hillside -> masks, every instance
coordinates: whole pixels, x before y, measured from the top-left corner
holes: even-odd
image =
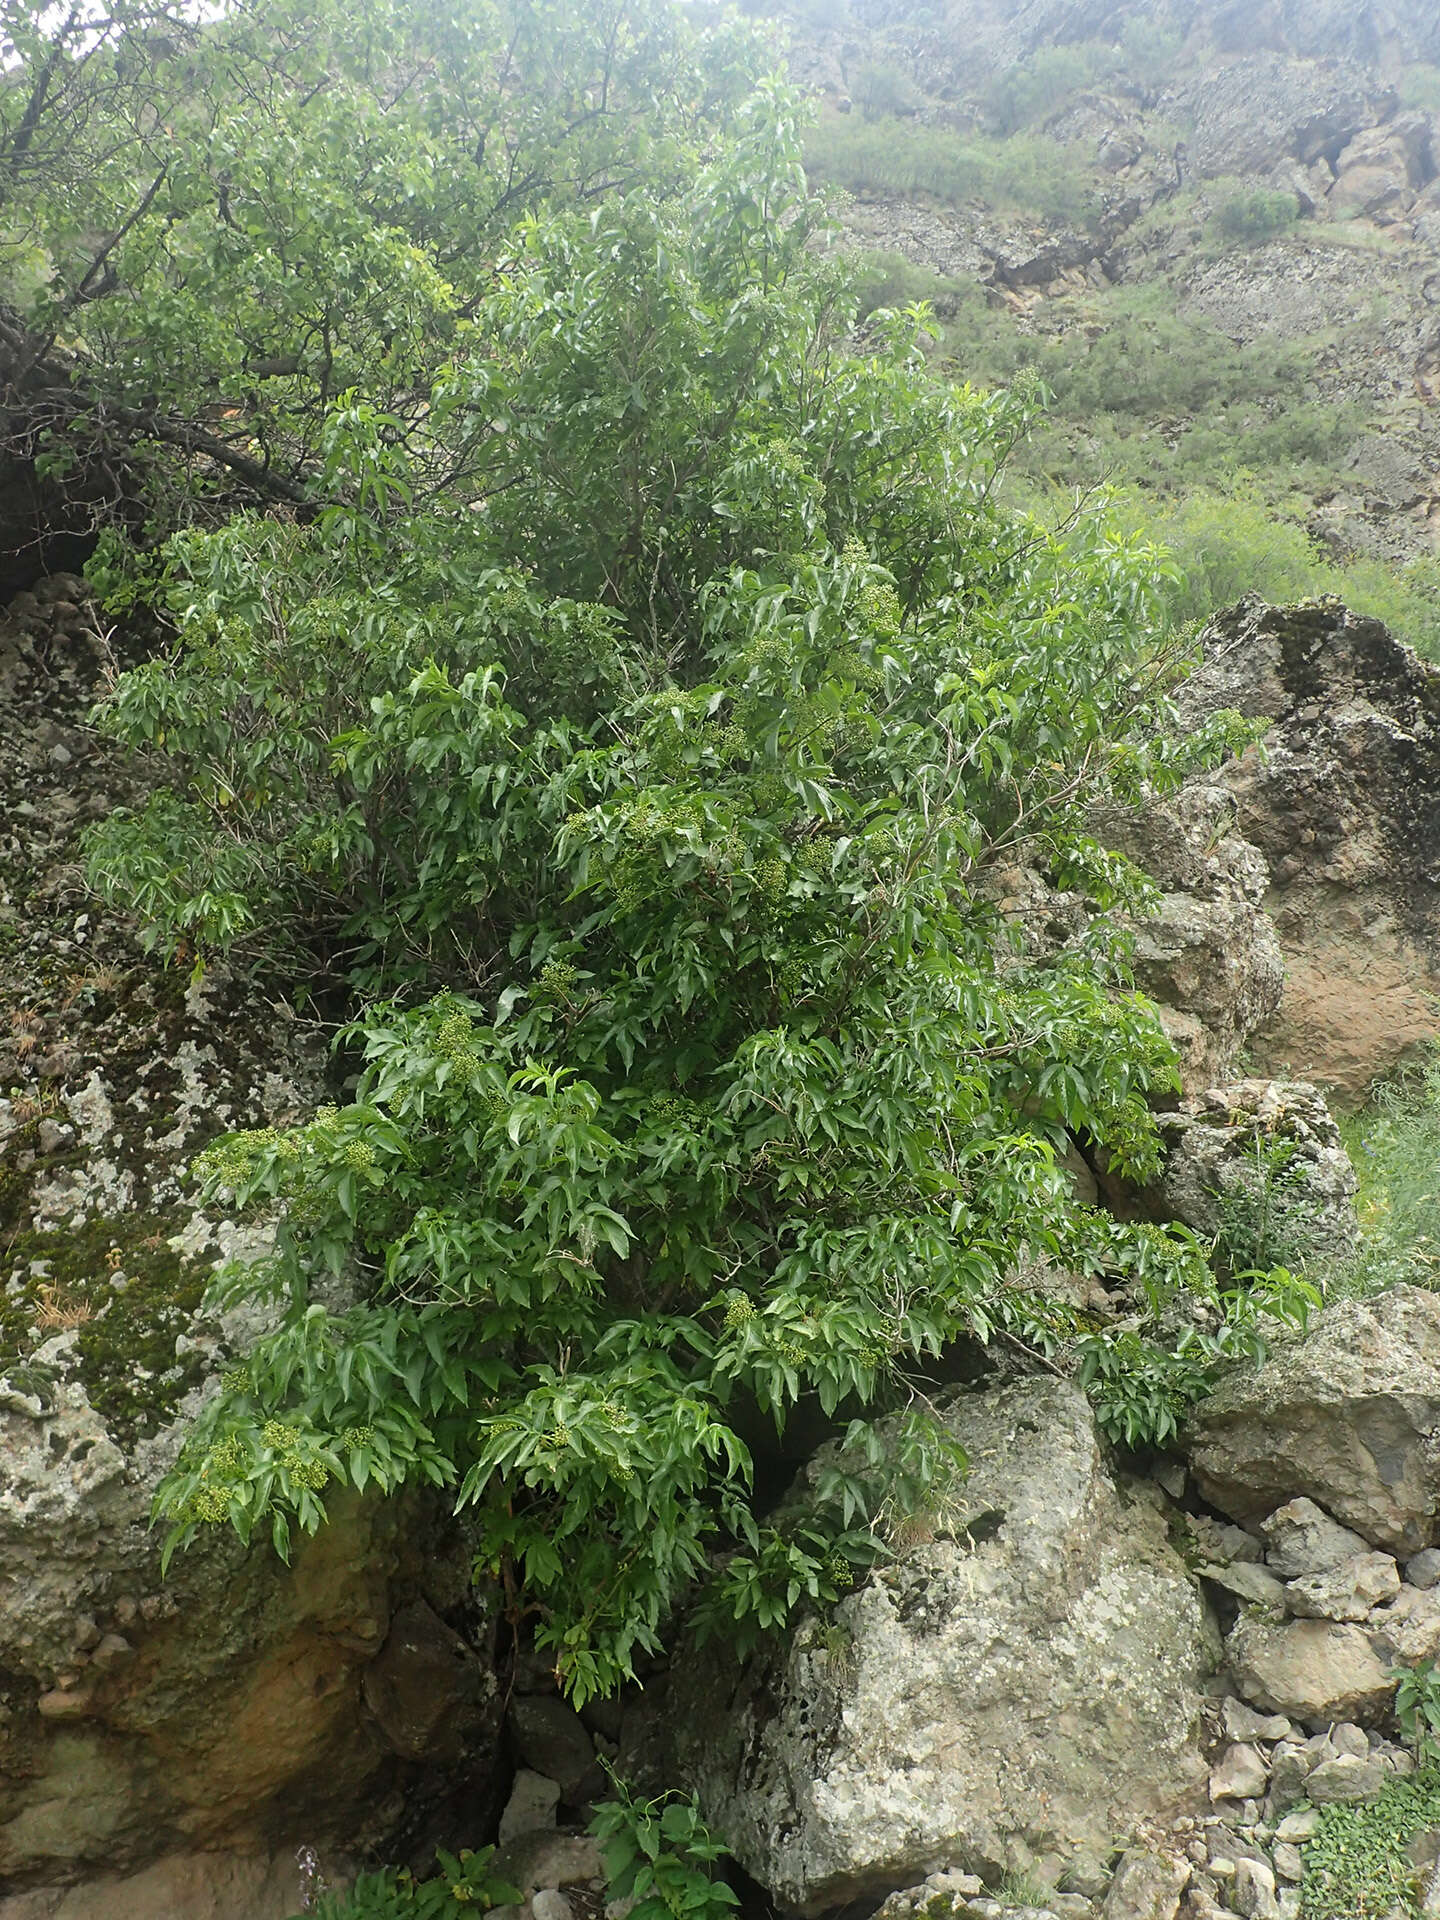
[[[1032,365],[1054,398],[1048,424],[1021,460],[1035,490],[1114,485],[1126,515],[1169,540],[1190,581],[1175,597],[1182,615],[1206,615],[1249,587],[1283,598],[1336,590],[1433,651],[1440,643],[1440,502],[1434,477],[1440,461],[1440,29],[1428,7],[984,6],[960,1],[948,9],[813,7],[787,21],[792,69],[817,91],[819,119],[806,148],[813,177],[837,190],[841,232],[870,262],[872,300],[930,299],[941,328],[936,352],[959,373],[989,385]]]

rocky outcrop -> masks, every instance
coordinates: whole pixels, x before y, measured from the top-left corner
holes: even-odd
[[[297,1548],[293,1566],[220,1535],[159,1571],[161,1536],[148,1528],[151,1494],[216,1373],[253,1337],[253,1322],[202,1311],[204,1287],[218,1258],[262,1252],[264,1237],[197,1210],[185,1165],[219,1131],[301,1118],[324,1095],[324,1050],[304,1023],[241,980],[161,968],[86,894],[75,866],[78,828],[139,789],[137,770],[108,754],[84,721],[108,652],[78,580],[60,576],[17,598],[0,624],[0,1884],[2,1920],[140,1913],[160,1901],[148,1913],[276,1920],[297,1905],[296,1845],[355,1848],[395,1827],[413,1790],[442,1803],[455,1789],[485,1797],[501,1711],[489,1657],[490,1623],[471,1598],[466,1550],[428,1503],[334,1500],[331,1525]]]
[[[1265,901],[1278,930],[1287,970],[1279,1008],[1251,1037],[1251,1052],[1262,1071],[1311,1079],[1350,1102],[1440,1034],[1440,877],[1433,852],[1440,843],[1440,670],[1423,662],[1380,624],[1326,601],[1283,610],[1250,598],[1212,624],[1203,637],[1203,662],[1182,693],[1186,717],[1229,705],[1272,722],[1266,740],[1223,775],[1235,801],[1238,831],[1263,854],[1270,878]]]
[[[1178,1050],[1183,1085],[1188,1093],[1202,1093],[1218,1081],[1232,1077],[1251,1033],[1278,1008],[1284,984],[1283,962],[1274,929],[1262,906],[1268,878],[1260,853],[1235,830],[1235,802],[1225,786],[1199,780],[1165,801],[1135,810],[1106,809],[1091,822],[1102,839],[1144,869],[1161,892],[1155,911],[1134,926],[1135,983],[1158,1004],[1166,1032]]]
[[[1166,1147],[1165,1169],[1153,1195],[1156,1211],[1220,1241],[1221,1256],[1233,1267],[1303,1266],[1318,1260],[1336,1260],[1352,1252],[1359,1232],[1355,1210],[1356,1177],[1333,1117],[1315,1088],[1305,1083],[1247,1079],[1214,1086],[1182,1103],[1178,1111],[1159,1116]]]
[[[1105,1468],[1085,1399],[1065,1382],[1034,1378],[952,1399],[943,1416],[972,1461],[961,1508],[937,1522],[936,1537],[884,1566],[823,1623],[815,1620],[735,1673],[708,1661],[684,1662],[665,1705],[670,1765],[698,1787],[709,1816],[749,1870],[788,1904],[812,1912],[915,1881],[937,1866],[994,1876],[1046,1856],[1105,1852],[1115,1834],[1190,1793],[1203,1770],[1191,1735],[1200,1709],[1198,1683],[1210,1657],[1205,1615],[1152,1505],[1118,1486]]]
[[[1433,1543],[1440,1505],[1440,1295],[1402,1285],[1367,1301],[1344,1301],[1326,1310],[1307,1335],[1276,1351],[1258,1370],[1238,1370],[1196,1409],[1190,1425],[1189,1452],[1198,1485],[1210,1503],[1242,1523],[1256,1522],[1299,1495],[1313,1500],[1372,1545],[1407,1556]]]

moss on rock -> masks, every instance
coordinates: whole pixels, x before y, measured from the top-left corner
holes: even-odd
[[[208,1363],[203,1351],[176,1352],[177,1337],[194,1333],[209,1266],[177,1251],[171,1242],[183,1224],[183,1215],[174,1211],[91,1219],[80,1226],[15,1233],[0,1258],[0,1369],[24,1382],[34,1350],[57,1332],[74,1327],[79,1373],[91,1402],[121,1446],[154,1432],[174,1418],[182,1398],[204,1377]]]

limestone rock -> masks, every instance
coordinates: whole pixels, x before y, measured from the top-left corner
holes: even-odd
[[[1165,1030],[1179,1051],[1184,1088],[1197,1093],[1234,1074],[1236,1061],[1251,1032],[1276,1012],[1283,991],[1283,961],[1273,926],[1261,907],[1269,877],[1262,856],[1235,831],[1235,802],[1226,788],[1198,780],[1174,795],[1141,808],[1097,810],[1091,824],[1100,838],[1146,871],[1162,891],[1156,912],[1134,926],[1136,983],[1159,1005]]]
[[[1211,1773],[1209,1783],[1210,1800],[1258,1798],[1264,1794],[1269,1771],[1254,1745],[1234,1744],[1227,1750]]]
[[[196,1210],[186,1166],[219,1132],[301,1121],[327,1094],[323,1038],[219,965],[191,984],[141,951],[130,926],[82,892],[75,835],[84,821],[145,799],[145,768],[107,747],[85,723],[104,666],[82,581],[51,579],[0,615],[0,1672],[0,1884],[43,1914],[245,1915],[259,1840],[290,1848],[282,1915],[298,1903],[293,1847],[378,1842],[406,1812],[406,1794],[484,1793],[498,1731],[499,1695],[487,1667],[467,1710],[463,1745],[437,1776],[384,1738],[364,1696],[364,1673],[388,1639],[396,1606],[421,1599],[470,1619],[483,1649],[487,1623],[470,1590],[471,1554],[432,1500],[328,1498],[330,1525],[296,1544],[292,1563],[215,1531],[159,1573],[163,1531],[148,1527],[152,1494],[215,1379],[265,1326],[262,1312],[206,1315],[201,1300],[217,1261],[265,1254],[265,1231]],[[98,1875],[103,1897],[73,1884]],[[23,926],[6,903],[26,900]]]
[[[495,1855],[490,1868],[496,1878],[517,1887],[527,1899],[537,1890],[546,1887],[562,1888],[604,1879],[601,1844],[589,1834],[560,1833],[553,1830],[533,1830],[506,1841]]]
[[[1285,1503],[1260,1524],[1268,1546],[1267,1564],[1271,1571],[1287,1579],[1330,1572],[1365,1553],[1365,1542],[1348,1528],[1342,1527],[1311,1500],[1302,1498]]]
[[[1253,1706],[1312,1724],[1345,1719],[1372,1725],[1382,1718],[1395,1692],[1395,1683],[1358,1626],[1309,1620],[1294,1620],[1279,1624],[1243,1616],[1226,1640],[1228,1665],[1240,1692]]]
[[[1262,1071],[1313,1080],[1351,1102],[1362,1099],[1373,1081],[1437,1038],[1436,995],[1440,990],[1440,882],[1430,850],[1440,841],[1440,670],[1422,661],[1377,622],[1354,615],[1332,600],[1280,610],[1251,597],[1214,622],[1202,638],[1204,662],[1180,694],[1183,718],[1226,706],[1272,721],[1263,756],[1252,751],[1222,776],[1235,797],[1238,831],[1264,855],[1271,879],[1266,901],[1279,933],[1287,970],[1279,1010],[1253,1035],[1250,1048]]]
[[[1373,1645],[1382,1656],[1393,1662],[1414,1665],[1440,1657],[1440,1591],[1402,1587],[1392,1605],[1376,1609],[1368,1624]]]
[[[1405,1567],[1405,1583],[1415,1588],[1428,1590],[1440,1584],[1440,1549],[1428,1548],[1410,1558]]]
[[[1286,1590],[1286,1604],[1293,1615],[1337,1621],[1363,1621],[1373,1609],[1396,1596],[1401,1585],[1395,1561],[1389,1555],[1370,1553],[1345,1562],[1332,1570],[1304,1575],[1291,1582]]]
[[[597,1764],[592,1738],[573,1709],[556,1695],[521,1695],[512,1701],[508,1718],[510,1731],[522,1764],[556,1781],[563,1801],[570,1806],[578,1806],[604,1786],[604,1776]]]
[[[133,1875],[103,1875],[74,1888],[57,1887],[0,1897],[0,1920],[290,1920],[302,1898],[302,1876],[292,1849],[273,1855],[253,1852],[190,1852],[171,1854]]]
[[[500,1818],[498,1835],[501,1846],[535,1833],[553,1833],[560,1796],[558,1783],[529,1769],[522,1769],[516,1774],[509,1799]]]
[[[1344,1301],[1322,1312],[1306,1336],[1279,1349],[1258,1369],[1237,1369],[1195,1410],[1187,1450],[1204,1497],[1242,1523],[1256,1521],[1297,1494],[1312,1497],[1371,1544],[1405,1555],[1431,1543],[1436,1528],[1437,1433],[1440,1429],[1440,1295],[1403,1285],[1366,1301]]]
[[[1134,1848],[1122,1856],[1101,1912],[1102,1920],[1174,1920],[1182,1893],[1190,1877],[1189,1863],[1174,1855]]]
[[[1253,1252],[1243,1252],[1257,1264],[1300,1264],[1313,1257],[1342,1256],[1352,1249],[1358,1232],[1354,1202],[1357,1179],[1325,1102],[1313,1085],[1246,1079],[1208,1088],[1159,1120],[1167,1145],[1166,1165],[1157,1191],[1159,1211],[1211,1236],[1224,1229],[1243,1242],[1248,1232],[1254,1236]]]
[[[1390,1775],[1378,1760],[1365,1758],[1352,1754],[1338,1754],[1334,1758],[1324,1761],[1310,1773],[1307,1783],[1307,1795],[1315,1805],[1367,1801],[1378,1797]]]
[[[1283,1583],[1264,1567],[1242,1562],[1230,1566],[1200,1565],[1196,1570],[1199,1577],[1208,1580],[1251,1604],[1278,1609],[1284,1606],[1285,1590]]]
[[[1089,1409],[1074,1388],[1053,1379],[1030,1379],[949,1400],[943,1415],[973,1462],[962,1516],[945,1537],[912,1549],[841,1603],[828,1623],[812,1622],[736,1671],[718,1659],[681,1661],[661,1718],[670,1746],[659,1771],[692,1782],[744,1866],[784,1901],[808,1913],[916,1881],[941,1865],[992,1875],[1050,1850],[1058,1833],[1078,1848],[1103,1852],[1113,1834],[1192,1789],[1202,1768],[1190,1736],[1200,1706],[1195,1684],[1208,1663],[1206,1626],[1198,1598],[1148,1501],[1127,1506],[1103,1466]]]

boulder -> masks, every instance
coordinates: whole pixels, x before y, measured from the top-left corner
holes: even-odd
[[[1285,1503],[1260,1524],[1268,1546],[1266,1562],[1271,1571],[1285,1579],[1325,1573],[1364,1553],[1366,1543],[1352,1531],[1339,1525],[1311,1500],[1302,1498]]]
[[[1134,925],[1134,968],[1137,985],[1158,1004],[1166,1032],[1178,1050],[1184,1089],[1196,1093],[1232,1075],[1251,1032],[1276,1012],[1283,991],[1284,971],[1278,940],[1262,904],[1269,879],[1263,858],[1235,830],[1235,801],[1224,786],[1201,780],[1140,809],[1097,808],[1091,825],[1104,842],[1145,870],[1161,891],[1155,912]]]
[[[1237,1369],[1195,1410],[1188,1432],[1188,1453],[1198,1486],[1210,1502],[1243,1524],[1256,1522],[1296,1495],[1310,1496],[1371,1544],[1405,1556],[1431,1543],[1435,1533],[1437,1505],[1437,1432],[1440,1428],[1440,1295],[1403,1285],[1367,1301],[1342,1301],[1320,1314],[1306,1335],[1278,1349],[1258,1368]],[[1323,1570],[1295,1565],[1295,1573]]]
[[[155,1485],[173,1463],[190,1417],[263,1325],[255,1310],[208,1313],[203,1296],[218,1261],[264,1256],[265,1233],[197,1209],[185,1167],[219,1132],[300,1121],[327,1095],[322,1036],[219,965],[194,981],[141,951],[129,926],[82,891],[76,861],[78,828],[116,806],[144,801],[144,766],[111,752],[85,723],[105,663],[80,580],[45,581],[0,617],[0,1673],[0,1883],[35,1914],[244,1915],[295,1911],[295,1848],[378,1843],[421,1800],[415,1831],[457,1791],[485,1804],[502,1710],[488,1655],[493,1624],[472,1597],[471,1552],[436,1501],[327,1497],[331,1522],[284,1564],[265,1543],[246,1553],[232,1534],[213,1531],[160,1574],[163,1533],[148,1526]],[[408,1626],[425,1617],[464,1700],[408,1644]]]
[[[1312,1620],[1293,1620],[1279,1624],[1263,1618],[1242,1615],[1226,1641],[1227,1661],[1238,1692],[1255,1707],[1312,1724],[1343,1720],[1374,1724],[1384,1716],[1395,1693],[1395,1683],[1360,1627]]]
[[[1388,1555],[1369,1552],[1326,1572],[1304,1575],[1291,1582],[1286,1590],[1286,1604],[1292,1615],[1337,1621],[1361,1621],[1376,1607],[1395,1597],[1401,1585],[1395,1561]]]
[[[520,1695],[512,1701],[508,1717],[509,1729],[522,1765],[557,1782],[564,1803],[576,1807],[604,1788],[604,1775],[597,1763],[593,1740],[575,1710],[555,1694]]]
[[[1431,851],[1440,840],[1440,672],[1394,638],[1381,623],[1352,614],[1332,599],[1279,609],[1251,596],[1212,623],[1201,638],[1202,662],[1180,693],[1182,720],[1228,706],[1272,722],[1262,752],[1252,749],[1222,775],[1236,802],[1238,832],[1264,856],[1270,877],[1265,903],[1274,919],[1286,963],[1279,1008],[1251,1036],[1250,1051],[1259,1072],[1310,1080],[1349,1103],[1362,1101],[1372,1083],[1440,1036],[1440,880]]]
[[[1372,1643],[1381,1657],[1393,1664],[1418,1665],[1440,1657],[1440,1591],[1422,1591],[1403,1585],[1392,1604],[1375,1609],[1368,1623]]]
[[[1342,1257],[1353,1249],[1359,1230],[1355,1211],[1356,1177],[1335,1122],[1316,1087],[1303,1083],[1243,1079],[1216,1086],[1183,1102],[1177,1112],[1159,1117],[1167,1149],[1164,1169],[1153,1200],[1158,1211],[1209,1236],[1222,1235],[1228,1255],[1241,1265],[1268,1266]]]
[[[1206,1616],[1149,1498],[1127,1499],[1105,1468],[1086,1400],[1066,1382],[1034,1378],[950,1399],[943,1416],[973,1463],[961,1505],[932,1539],[881,1568],[823,1622],[813,1620],[736,1668],[719,1654],[679,1661],[660,1717],[666,1749],[656,1773],[690,1782],[746,1869],[785,1903],[808,1913],[912,1884],[942,1866],[992,1876],[1062,1847],[1103,1854],[1116,1834],[1184,1797],[1205,1772],[1192,1736],[1200,1706],[1198,1682],[1213,1660]]]

